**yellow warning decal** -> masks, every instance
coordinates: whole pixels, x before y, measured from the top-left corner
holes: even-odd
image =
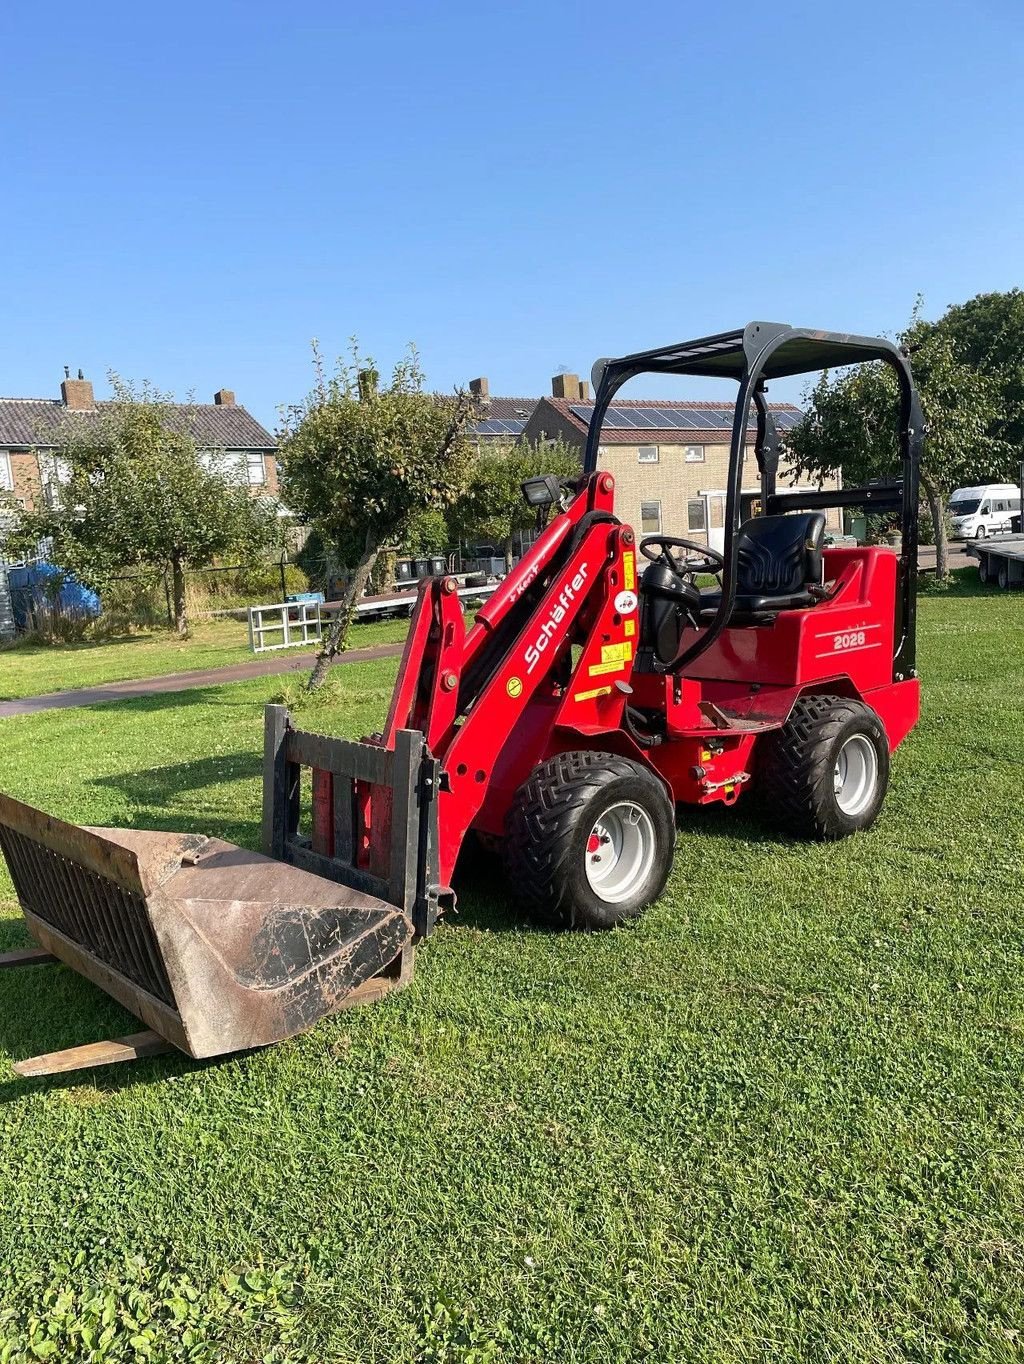
[[[623,560],[623,574],[624,588],[628,590],[635,590],[635,556],[632,552],[624,553]]]
[[[606,675],[607,674],[624,670],[628,665],[626,661],[612,661],[594,665],[589,667],[588,672],[590,676]]]
[[[594,689],[574,694],[573,700],[582,701],[591,700],[603,696],[609,695],[613,692],[611,686],[603,686]]]
[[[630,637],[634,636],[636,631],[636,624],[635,620],[631,619],[624,622],[624,633]]]
[[[632,657],[632,645],[628,640],[614,644],[602,645],[601,658],[602,663],[624,660],[629,661]]]
[[[508,696],[514,699],[519,697],[522,693],[523,689],[523,685],[522,681],[519,677],[513,676],[507,681],[506,688]]]

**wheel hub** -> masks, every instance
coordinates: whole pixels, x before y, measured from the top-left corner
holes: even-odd
[[[874,797],[878,780],[878,756],[872,741],[865,734],[854,734],[847,739],[838,753],[834,769],[834,791],[837,804],[843,813],[851,817],[859,816],[870,804]]]
[[[649,877],[655,857],[655,833],[649,814],[637,803],[626,801],[612,806],[601,815],[593,826],[586,843],[585,870],[590,888],[603,900],[609,903],[620,903],[635,894]]]

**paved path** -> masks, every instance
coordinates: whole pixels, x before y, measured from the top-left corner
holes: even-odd
[[[52,693],[15,700],[0,701],[0,718],[37,713],[48,710],[87,706],[206,686],[216,686],[263,676],[306,671],[312,667],[316,655],[308,654],[282,656],[278,654],[249,662],[205,670],[199,670],[130,681],[113,682],[94,687]],[[368,647],[348,651],[335,660],[335,666],[398,656],[404,648],[403,642]]]

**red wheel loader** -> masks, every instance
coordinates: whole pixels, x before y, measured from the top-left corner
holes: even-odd
[[[557,927],[603,929],[637,916],[661,893],[673,862],[677,806],[758,801],[785,835],[834,840],[871,826],[884,800],[892,753],[919,718],[915,625],[918,483],[924,424],[908,360],[886,340],[753,323],[744,329],[597,363],[594,407],[580,480],[531,479],[523,494],[548,520],[538,539],[466,630],[454,579],[439,576],[422,583],[384,730],[358,743],[302,732],[280,706],[266,710],[263,855],[199,836],[80,829],[0,797],[0,841],[39,952],[12,954],[19,962],[56,957],[88,976],[148,1023],[152,1032],[101,1047],[98,1059],[119,1059],[168,1041],[197,1057],[261,1045],[301,1031],[332,1011],[376,996],[410,978],[412,946],[452,904],[456,861],[470,835],[505,864],[508,885],[530,912]],[[637,538],[616,514],[614,479],[598,468],[600,429],[622,384],[645,373],[734,379],[739,384],[732,424],[723,550],[668,533]],[[806,492],[777,489],[780,443],[764,388],[771,379],[873,360],[890,365],[899,384],[899,477],[866,487]],[[824,547],[825,509],[840,505],[902,513],[902,549]],[[745,448],[753,431],[762,513],[741,523]],[[80,1063],[74,1051],[22,1064],[26,1074]]]

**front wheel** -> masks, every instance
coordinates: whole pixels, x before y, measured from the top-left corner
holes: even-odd
[[[777,824],[786,832],[796,836],[825,840],[836,840],[873,825],[883,803],[889,780],[890,756],[887,737],[878,715],[862,702],[841,697],[812,695],[799,698],[786,724],[766,737],[758,764],[759,784]]]
[[[561,928],[605,929],[639,916],[664,888],[672,865],[675,834],[674,807],[662,783],[652,772],[632,761],[610,753],[580,751],[560,754],[540,765],[518,791],[506,820],[505,862],[514,894],[533,917]]]
[[[987,538],[988,531],[986,526],[980,525],[977,530],[975,538],[978,540],[983,540]]]

